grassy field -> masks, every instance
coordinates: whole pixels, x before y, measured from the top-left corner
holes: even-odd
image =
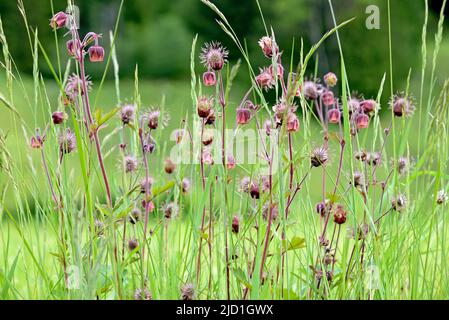
[[[423,66],[413,70],[402,86],[385,80],[394,78],[391,47],[389,52],[391,67],[379,81],[379,92],[376,100],[351,100],[351,92],[358,86],[346,78],[344,55],[338,80],[331,74],[316,74],[323,85],[307,80],[305,73],[314,62],[317,47],[341,28],[350,28],[350,20],[334,27],[321,41],[288,64],[282,59],[273,35],[261,38],[261,48],[270,68],[255,72],[239,40],[234,38],[246,64],[226,63],[226,51],[217,44],[193,44],[190,80],[169,81],[120,80],[116,82],[93,79],[93,91],[87,92],[89,62],[115,62],[114,54],[100,58],[87,54],[98,39],[94,34],[80,45],[80,54],[74,53],[70,70],[77,73],[77,86],[66,86],[74,80],[55,72],[56,78],[42,80],[36,60],[34,77],[22,77],[15,71],[2,34],[4,69],[0,83],[0,148],[0,299],[401,299],[447,299],[449,295],[447,196],[448,185],[449,82],[435,87],[438,52],[443,31],[441,17],[432,60],[428,62],[427,43],[423,43]],[[256,135],[241,141],[240,149],[228,149],[221,130],[228,128],[233,139],[246,130]],[[237,156],[259,142],[256,163],[233,163],[229,155]],[[192,151],[194,161],[172,164],[166,161],[183,159],[181,152],[172,152],[180,144]],[[232,35],[231,28],[214,4],[202,1],[218,14],[225,30]],[[31,39],[34,56],[45,52]],[[131,120],[124,112],[127,103],[133,105]],[[183,129],[180,140],[171,139],[176,129]],[[80,38],[74,25],[69,26],[73,39]],[[339,87],[339,102],[328,97]],[[55,116],[57,110],[66,112],[67,118]],[[216,113],[215,122],[209,118],[213,109]],[[333,122],[330,111],[339,112]],[[66,96],[64,108],[60,92]],[[213,139],[207,135],[215,127]],[[171,119],[164,125],[166,112]],[[391,100],[380,99],[385,93]],[[420,79],[417,85],[409,79]]]

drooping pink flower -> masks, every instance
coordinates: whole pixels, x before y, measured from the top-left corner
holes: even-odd
[[[103,47],[102,47],[98,45],[93,45],[95,46],[91,46],[88,50],[90,62],[102,62],[104,59],[105,52]]]
[[[262,51],[267,58],[272,58],[274,53],[275,54],[278,53],[279,49],[276,43],[272,38],[268,36],[263,36],[258,42],[259,46],[261,47]]]
[[[54,29],[58,29],[63,28],[66,24],[68,20],[69,16],[64,12],[61,11],[61,12],[56,13],[50,20],[50,26]]]
[[[203,82],[205,86],[215,86],[217,82],[216,77],[216,75],[214,71],[206,71],[203,75]]]

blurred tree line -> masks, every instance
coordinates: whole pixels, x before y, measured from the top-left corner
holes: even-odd
[[[230,60],[234,60],[240,56],[234,44],[215,22],[216,15],[199,0],[125,0],[120,26],[117,48],[122,77],[132,77],[136,63],[141,77],[189,77],[191,43],[195,34],[199,34],[199,45],[204,41],[219,40],[231,50]],[[354,89],[375,96],[383,74],[388,70],[388,33],[386,0],[333,0],[338,22],[355,17],[355,21],[340,31],[349,79],[358,86]],[[290,61],[293,44],[295,57],[299,57],[301,37],[304,42],[305,50],[320,39],[325,32],[334,27],[327,0],[259,0],[268,28],[272,26],[279,44],[284,51],[285,61]],[[411,66],[416,66],[419,61],[421,31],[424,18],[424,1],[396,0],[390,2],[392,7],[395,77],[404,80]],[[241,39],[245,39],[249,52],[254,58],[253,65],[258,66],[266,62],[257,47],[257,40],[266,32],[255,0],[215,0],[215,4],[221,9]],[[17,8],[17,0],[0,0],[0,13],[11,51],[19,68],[29,73],[32,69],[32,61],[23,20]],[[81,32],[95,31],[104,34],[103,45],[109,49],[109,30],[114,29],[120,0],[74,1],[79,6],[81,14]],[[48,26],[51,15],[51,1],[23,0],[30,25],[34,28],[38,28],[40,40],[51,56],[55,58],[54,35]],[[321,73],[332,70],[339,74],[339,52],[335,36],[319,49],[317,62]],[[380,30],[367,30],[365,25],[367,5],[379,5],[381,26]],[[54,11],[66,8],[67,0],[53,0]],[[437,14],[441,5],[439,0],[435,0],[430,3]],[[94,76],[101,72],[101,66],[95,65],[90,70]],[[42,60],[42,71],[48,75],[49,71]],[[313,74],[313,66],[308,74]]]

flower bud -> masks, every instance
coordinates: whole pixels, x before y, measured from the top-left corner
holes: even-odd
[[[344,210],[342,205],[337,205],[337,207],[334,213],[334,221],[335,223],[340,225],[345,223],[346,221],[346,216],[347,214],[345,210]]]
[[[176,165],[171,159],[167,159],[166,161],[165,159],[165,164],[164,169],[167,174],[172,174],[175,170],[176,169]]]
[[[239,232],[239,218],[238,216],[234,216],[233,218],[232,225],[232,232],[236,234],[240,233]]]
[[[56,125],[62,124],[68,117],[66,113],[62,111],[55,111],[57,112],[53,112],[52,117],[53,123]]]

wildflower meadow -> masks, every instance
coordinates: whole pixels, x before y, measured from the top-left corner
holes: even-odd
[[[82,32],[83,14],[72,0],[60,8],[52,2],[48,25],[32,25],[26,15],[32,9],[19,0],[16,4],[28,37],[22,39],[23,49],[30,52],[32,75],[22,75],[8,46],[8,30],[0,23],[0,114],[5,127],[0,129],[0,299],[11,300],[370,300],[448,299],[449,295],[448,220],[449,160],[449,80],[437,78],[438,58],[444,30],[446,0],[442,1],[438,23],[430,26],[427,0],[422,18],[421,51],[408,54],[420,55],[421,63],[412,66],[401,84],[395,82],[394,53],[402,44],[392,39],[394,15],[388,2],[387,19],[381,22],[389,44],[382,58],[388,66],[377,81],[377,94],[363,94],[349,76],[345,52],[358,49],[342,46],[341,33],[352,28],[355,18],[341,19],[334,14],[335,0],[322,1],[332,16],[332,25],[311,47],[302,41],[301,29],[292,41],[294,50],[286,51],[277,39],[277,29],[265,16],[264,7],[256,0],[260,22],[265,31],[254,44],[258,52],[248,51],[248,40],[240,36],[220,8],[220,1],[200,0],[217,27],[234,45],[226,46],[214,38],[200,43],[198,35],[192,38],[187,89],[182,94],[175,81],[171,90],[156,83],[150,89],[139,73],[139,63],[133,66],[134,72],[125,75],[116,48],[125,1],[120,1],[113,30]],[[329,40],[337,43],[339,68],[322,71],[318,49]],[[39,29],[51,28],[54,43],[42,43]],[[253,54],[260,60],[264,64],[253,64]],[[420,79],[416,87],[411,79]]]

